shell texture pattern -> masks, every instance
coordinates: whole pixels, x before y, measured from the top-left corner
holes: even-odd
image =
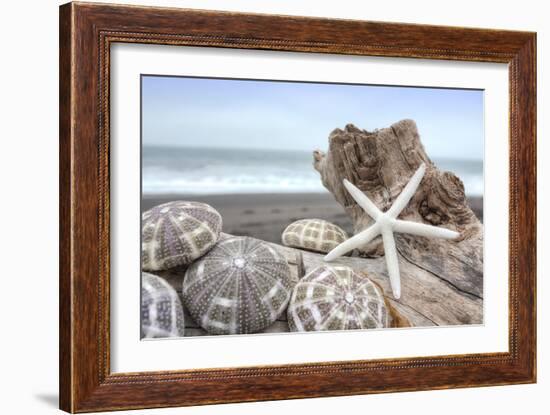
[[[222,218],[216,210],[207,204],[196,202],[175,201],[166,203],[155,207],[142,214],[142,270],[147,271],[153,271],[164,270],[178,266],[188,264],[206,253],[218,241],[222,226]]]
[[[282,237],[282,241],[284,245],[292,247],[305,249],[323,253],[327,253],[343,242],[348,238],[346,232],[336,225],[321,219],[304,219],[291,223],[283,232]]]
[[[335,330],[367,329],[389,327],[391,318],[387,308],[383,294],[379,288],[367,277],[359,274],[349,267],[345,266],[321,266],[314,269],[301,279],[294,289],[287,312],[288,320],[291,331],[312,331]]]
[[[180,337],[184,335],[184,316],[181,302],[175,290],[166,281],[159,277],[149,273],[143,272],[142,277],[141,300],[141,338]]]
[[[293,288],[297,280],[291,276],[290,268],[285,259],[271,244],[248,237],[232,237],[221,241],[205,256],[191,265],[188,269],[183,282],[183,298],[186,306],[194,320],[211,334],[237,334],[258,332],[271,324],[285,311]]]

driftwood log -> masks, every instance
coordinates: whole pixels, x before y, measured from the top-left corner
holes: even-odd
[[[448,228],[460,232],[460,239],[453,241],[395,234],[401,275],[402,296],[398,301],[392,298],[381,239],[376,239],[351,256],[337,259],[334,263],[345,265],[364,273],[381,286],[395,310],[413,327],[479,324],[483,323],[483,226],[469,207],[461,180],[451,172],[443,172],[429,159],[421,142],[415,121],[403,120],[388,128],[369,132],[348,124],[344,130],[336,129],[330,134],[328,152],[317,151],[313,153],[314,167],[320,174],[322,182],[352,219],[356,233],[370,225],[371,219],[348,194],[342,184],[344,177],[355,184],[383,211],[387,210],[422,162],[426,163],[426,173],[416,193],[399,217],[405,219]],[[323,255],[293,248],[275,245],[285,256],[294,274],[299,278],[316,267],[324,264]],[[177,272],[168,272],[163,275],[180,293],[184,269]],[[186,335],[207,335],[186,313]],[[289,331],[285,315],[264,331],[268,333]]]
[[[482,299],[483,293],[483,226],[467,203],[462,181],[453,173],[441,171],[428,157],[421,142],[415,122],[411,120],[402,120],[385,129],[369,132],[348,124],[344,130],[336,129],[329,135],[329,150],[327,155],[320,151],[314,151],[314,167],[320,174],[322,182],[352,219],[356,233],[370,225],[372,220],[354,201],[341,184],[344,178],[356,185],[383,211],[387,210],[422,162],[426,163],[426,173],[415,195],[401,214],[399,218],[452,229],[460,233],[460,238],[454,241],[426,238],[402,234],[396,234],[396,243],[401,259],[400,264],[407,262],[432,274],[466,296]],[[379,237],[357,252],[361,256],[372,257],[383,255],[382,239]],[[407,291],[404,287],[402,295],[407,296]]]
[[[481,297],[464,292],[458,289],[433,273],[409,261],[400,260],[402,290],[403,294],[399,300],[392,299],[391,292],[384,258],[379,256],[374,258],[356,257],[346,257],[340,258],[333,263],[349,266],[357,271],[366,273],[369,277],[380,286],[387,295],[388,303],[398,312],[398,318],[405,319],[398,326],[426,327],[431,326],[444,326],[470,324],[481,324],[483,320],[483,301]],[[285,256],[293,274],[299,279],[315,268],[324,264],[323,255],[280,245],[272,244]],[[185,267],[158,273],[163,277],[173,286],[181,297],[182,291],[182,283]],[[201,336],[208,335],[192,318],[184,307],[186,332],[185,336]],[[283,314],[269,327],[261,333],[274,333],[289,332],[286,314]],[[231,236],[224,234],[223,238]]]

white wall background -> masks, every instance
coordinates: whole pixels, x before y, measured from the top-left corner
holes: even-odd
[[[0,240],[2,289],[0,296],[3,317],[0,353],[1,412],[13,414],[26,413],[40,414],[57,412],[57,393],[58,227],[58,62],[58,0],[28,0],[19,2],[5,2],[2,6],[0,84],[0,166],[2,234]],[[543,71],[548,66],[550,57],[550,14],[545,9],[545,2],[535,0],[486,2],[465,0],[459,2],[421,1],[362,2],[350,0],[326,1],[269,0],[257,1],[236,0],[150,1],[132,0],[134,4],[178,6],[196,8],[388,21],[538,31],[538,127],[539,237],[538,242],[539,384],[529,385],[438,391],[226,405],[133,412],[167,414],[216,414],[343,413],[356,414],[405,411],[409,413],[440,414],[497,413],[501,414],[548,413],[550,385],[550,344],[548,339],[549,301],[544,298],[550,284],[546,276],[550,268],[547,252],[550,248],[549,236],[543,234],[549,222],[544,213],[550,211],[549,192],[543,189],[543,184],[550,179],[549,155],[550,145],[546,139],[549,133],[548,108],[550,93]]]

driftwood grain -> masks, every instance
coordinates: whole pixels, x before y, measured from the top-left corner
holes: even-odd
[[[327,396],[535,382],[536,377],[536,210],[536,34],[526,32],[279,16],[99,4],[69,3],[60,9],[60,305],[60,408],[70,412],[81,412]],[[510,152],[509,192],[510,196],[509,251],[509,294],[509,350],[505,352],[416,358],[315,363],[254,367],[232,367],[213,369],[139,373],[112,373],[110,369],[110,220],[109,216],[110,198],[109,154],[110,142],[110,46],[116,43],[131,43],[275,50],[301,52],[507,63],[509,68],[510,136],[500,138],[509,142]]]

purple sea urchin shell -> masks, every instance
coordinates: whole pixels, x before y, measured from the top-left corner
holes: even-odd
[[[149,273],[143,272],[142,277],[141,300],[141,338],[148,338],[179,337],[184,336],[184,316],[181,302],[176,292],[164,279]]]
[[[367,329],[389,327],[391,320],[382,292],[370,279],[357,273],[348,266],[321,266],[314,269],[301,279],[294,289],[287,312],[288,320],[291,331],[313,331],[336,330]]]
[[[347,239],[347,235],[345,231],[336,225],[321,219],[303,219],[294,222],[287,226],[282,235],[282,243],[287,246],[315,251],[316,252],[327,253],[343,242]]]
[[[188,269],[183,282],[183,300],[193,319],[211,334],[237,334],[258,332],[273,323],[285,310],[296,280],[292,278],[289,266],[284,257],[270,244],[249,237],[233,237],[221,241],[201,259],[193,263]]]
[[[178,266],[188,264],[204,254],[218,241],[222,226],[222,219],[220,214],[212,207],[204,203],[176,201],[165,203],[142,213],[142,270],[147,271],[164,270]]]

